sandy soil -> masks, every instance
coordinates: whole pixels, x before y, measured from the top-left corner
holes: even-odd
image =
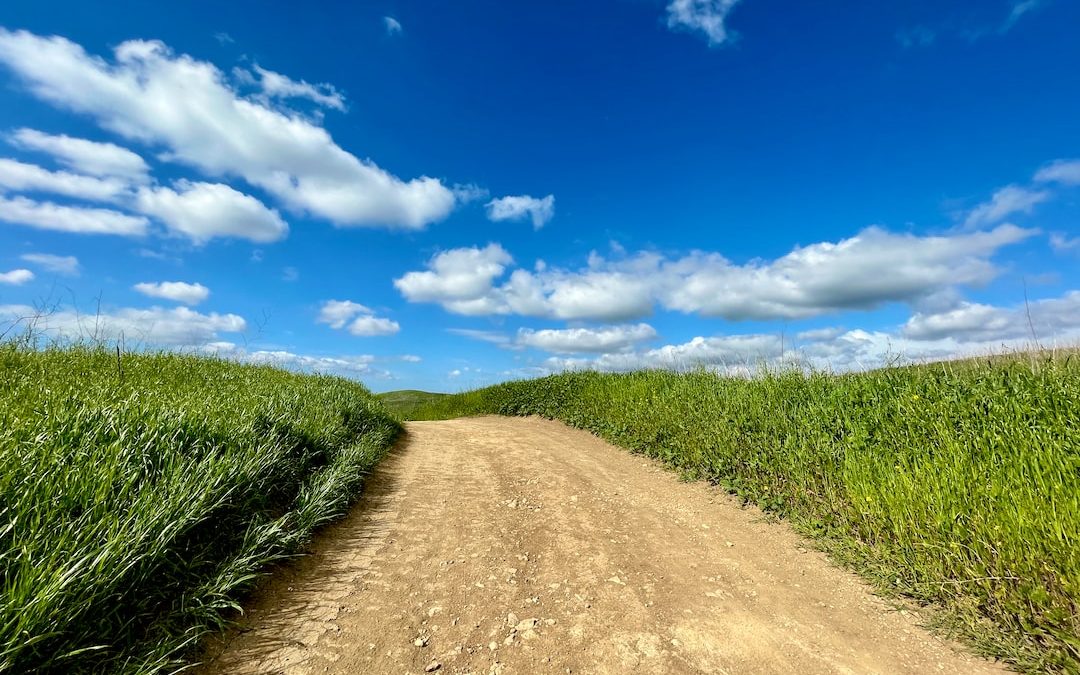
[[[653,462],[617,449],[586,433],[543,419],[486,418],[408,424],[408,436],[370,478],[364,497],[348,517],[323,532],[314,544],[314,554],[284,567],[255,594],[241,628],[207,646],[205,673],[786,673],[977,673],[1001,671],[998,666],[968,655],[919,628],[917,616],[875,597],[856,577],[836,567],[783,524],[769,522],[716,489],[701,483],[685,484]]]

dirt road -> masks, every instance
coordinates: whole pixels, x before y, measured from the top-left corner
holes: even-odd
[[[540,419],[482,418],[409,424],[407,438],[371,477],[359,507],[315,541],[315,553],[275,575],[255,596],[243,628],[208,649],[206,673],[627,673],[998,673],[998,667],[962,653],[918,627],[915,615],[895,610],[781,524],[765,522],[757,511],[740,508],[729,496],[702,483],[685,484],[654,463],[611,446],[586,433]]]

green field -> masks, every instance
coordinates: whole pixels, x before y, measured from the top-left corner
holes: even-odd
[[[404,419],[411,419],[422,407],[448,395],[440,393],[433,393],[415,390],[399,390],[375,395],[392,413]]]
[[[31,350],[0,344],[0,643],[0,672],[153,672],[178,668],[205,632],[218,628],[241,594],[268,563],[300,551],[314,528],[342,513],[358,494],[364,474],[382,457],[401,427],[363,386],[340,378],[296,375],[275,369],[172,354],[123,355],[99,349]]]
[[[726,378],[703,372],[687,374],[654,371],[625,374],[576,373],[510,383],[433,400],[413,410],[412,419],[441,419],[475,414],[540,415],[591,431],[630,450],[660,459],[690,478],[708,479],[792,522],[799,531],[814,537],[837,559],[861,572],[886,594],[900,594],[937,607],[938,628],[966,639],[980,652],[1006,659],[1025,671],[1079,671],[1080,665],[1080,364],[1075,356],[1040,356],[892,368],[853,375],[774,373],[749,380]]]

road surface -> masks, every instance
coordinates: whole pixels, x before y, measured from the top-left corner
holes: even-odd
[[[208,645],[203,673],[504,673],[988,673],[1002,670],[920,629],[917,616],[875,597],[855,576],[836,567],[784,524],[772,522],[705,483],[683,483],[656,463],[611,446],[585,432],[541,419],[487,417],[408,424],[406,437],[371,476],[359,505],[342,521],[324,530],[314,543],[314,553],[279,571],[254,595],[240,629]]]

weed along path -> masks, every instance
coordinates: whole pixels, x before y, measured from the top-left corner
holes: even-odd
[[[755,510],[740,508],[732,498],[703,483],[683,483],[657,464],[611,446],[585,432],[545,420],[489,417],[409,424],[407,439],[377,468],[357,509],[319,536],[312,554],[274,575],[250,603],[242,628],[209,647],[202,673],[680,673],[989,673],[1000,669],[926,633],[912,614],[895,610],[852,575],[832,565],[783,524],[765,522]]]

